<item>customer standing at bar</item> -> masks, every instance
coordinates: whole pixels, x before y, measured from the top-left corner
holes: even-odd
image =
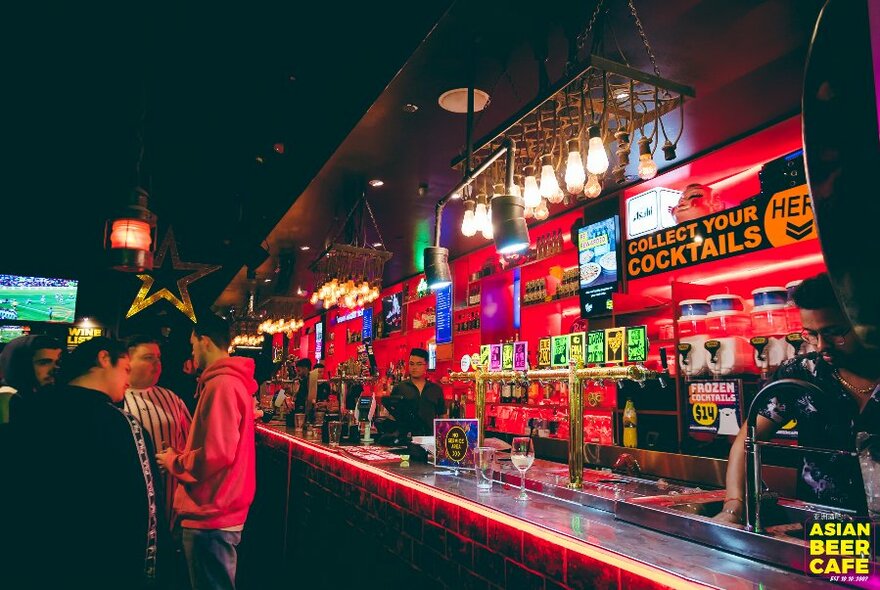
[[[309,374],[312,369],[312,364],[309,358],[304,358],[296,361],[295,368],[296,375],[295,382],[296,385],[293,392],[295,397],[294,408],[295,413],[306,413],[306,404],[309,393]]]
[[[206,314],[195,326],[191,338],[194,359],[197,366],[203,369],[197,388],[197,404],[188,438],[183,449],[171,448],[157,455],[160,464],[180,482],[174,498],[174,510],[181,520],[183,544],[194,590],[235,588],[237,549],[255,490],[254,404],[252,397],[258,386],[254,378],[254,360],[244,357],[229,357],[230,338],[228,322],[212,314]]]
[[[0,559],[7,559],[1,570],[4,588],[139,588],[162,585],[157,578],[158,549],[163,543],[163,517],[157,506],[158,491],[154,486],[151,446],[137,420],[119,408],[128,385],[130,365],[126,347],[122,343],[99,336],[80,344],[66,359],[59,386],[34,400],[32,410],[11,424],[16,448],[15,477],[3,482],[5,516],[2,538],[9,545],[0,549]]]
[[[55,384],[55,375],[61,360],[63,349],[61,342],[54,338],[40,335],[41,336],[22,336],[9,342],[0,355],[0,377],[3,385],[0,389],[0,424],[13,420],[15,414],[22,414],[38,393]]]
[[[756,425],[758,440],[770,440],[785,423],[797,419],[798,441],[800,445],[840,450],[854,451],[856,432],[880,434],[880,354],[864,347],[852,332],[852,327],[838,303],[827,274],[823,273],[800,283],[794,294],[794,300],[800,309],[804,340],[815,346],[820,356],[814,361],[802,357],[786,361],[775,372],[774,379],[798,379],[813,383],[826,394],[820,398],[807,394],[771,398],[759,412]],[[798,481],[798,497],[806,501],[852,509],[861,512],[866,510],[865,493],[858,463],[854,458],[805,453]],[[744,444],[747,432],[744,424],[731,448],[726,479],[726,498],[722,511],[714,518],[726,522],[741,522],[744,510],[745,466]]]
[[[410,353],[409,360],[409,378],[398,383],[393,388],[390,395],[392,399],[414,400],[416,404],[416,418],[413,427],[417,430],[409,433],[416,436],[424,436],[433,434],[434,428],[433,423],[434,419],[445,415],[446,409],[442,388],[437,384],[427,380],[427,365],[429,357],[427,350],[420,348],[413,348]]]
[[[157,386],[162,372],[161,352],[157,339],[148,336],[138,335],[129,339],[127,343],[131,367],[130,386],[125,393],[124,409],[138,419],[141,425],[150,435],[156,451],[161,451],[167,448],[184,448],[191,421],[191,416],[183,401],[171,390]],[[167,522],[173,526],[175,521],[172,514],[174,493],[177,487],[177,479],[166,473],[165,482],[165,506]]]

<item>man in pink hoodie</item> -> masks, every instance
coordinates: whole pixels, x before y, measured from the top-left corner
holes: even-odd
[[[174,510],[179,516],[182,529],[182,538],[193,590],[235,588],[236,550],[255,491],[255,458],[253,393],[258,388],[254,378],[254,361],[246,357],[229,357],[230,336],[228,323],[213,314],[204,316],[194,328],[191,338],[194,362],[203,372],[196,387],[197,404],[184,450],[172,449],[156,455],[160,465],[180,481],[174,497]]]

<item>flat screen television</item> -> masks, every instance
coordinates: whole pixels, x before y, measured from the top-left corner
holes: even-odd
[[[4,325],[0,325],[0,343],[7,343],[21,336],[29,335],[30,331],[30,326]]]
[[[78,281],[68,279],[35,277],[0,274],[0,320],[66,323],[73,323],[75,317]]]
[[[388,334],[402,330],[402,292],[398,292],[383,298],[382,303],[383,334]]]

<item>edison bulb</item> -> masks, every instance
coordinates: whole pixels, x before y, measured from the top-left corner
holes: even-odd
[[[600,195],[602,190],[602,186],[599,180],[597,175],[590,174],[585,189],[585,193],[587,197],[591,198],[595,198]]]
[[[493,227],[491,221],[491,213],[490,213],[486,223],[484,225],[481,230],[482,235],[485,239],[489,240],[493,239],[494,235]]]
[[[545,220],[549,215],[549,211],[546,200],[542,199],[534,211],[535,218],[539,220]]]
[[[557,188],[559,189],[552,195],[547,198],[547,201],[552,204],[558,204],[563,202],[565,198],[565,194],[561,188]]]
[[[609,160],[604,146],[601,137],[591,137],[589,142],[586,167],[588,172],[596,175],[605,173],[609,166]]]
[[[476,206],[474,216],[474,222],[476,231],[480,231],[484,228],[486,224],[490,222],[488,216],[488,212],[486,204],[480,201]]]
[[[540,190],[535,175],[525,176],[524,185],[524,192],[523,197],[525,206],[533,209],[537,207],[541,200]]]
[[[569,152],[568,157],[565,175],[566,188],[569,193],[573,195],[577,195],[584,190],[584,183],[586,179],[583,162],[579,150],[576,149]]]
[[[522,197],[522,192],[520,187],[518,184],[514,184],[510,186],[509,190],[509,194],[513,196],[520,197]]]
[[[525,219],[529,219],[534,217],[534,209],[530,207],[525,207],[524,210],[524,217]]]
[[[540,186],[540,195],[545,198],[549,198],[555,196],[560,190],[560,189],[553,166],[549,164],[545,164],[542,166]]]
[[[466,237],[471,237],[475,235],[477,230],[475,219],[475,212],[471,209],[467,209],[464,214],[461,226],[461,233]]]
[[[657,165],[654,161],[651,154],[647,153],[648,154],[641,154],[639,158],[638,170],[638,174],[641,179],[646,180],[653,178],[657,175],[658,169]]]

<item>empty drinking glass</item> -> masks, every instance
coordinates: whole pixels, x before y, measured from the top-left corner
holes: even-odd
[[[294,414],[294,419],[295,429],[299,431],[303,430],[305,422],[305,414],[301,413]]]
[[[495,449],[491,447],[477,447],[475,450],[475,459],[478,481],[477,486],[479,492],[483,493],[491,491],[494,472]]]
[[[515,437],[512,442],[511,449],[511,461],[514,466],[521,474],[521,486],[520,493],[515,500],[522,501],[528,501],[528,497],[525,490],[525,473],[532,465],[534,461],[534,449],[531,437]]]
[[[342,426],[340,421],[331,421],[328,423],[329,445],[333,447],[339,446],[341,430],[341,426]]]

